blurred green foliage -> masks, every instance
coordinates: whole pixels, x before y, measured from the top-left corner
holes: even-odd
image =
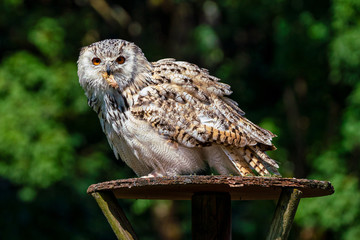
[[[150,61],[171,57],[192,62],[209,69],[211,73],[232,86],[233,97],[252,121],[276,133],[278,137],[274,141],[278,149],[270,155],[280,162],[280,172],[287,177],[300,177],[331,181],[336,191],[333,196],[301,200],[290,239],[357,239],[360,234],[360,188],[359,184],[360,128],[360,1],[354,0],[315,1],[293,0],[194,1],[164,0],[133,1],[79,0],[72,1],[40,0],[32,1],[2,0],[0,4],[0,36],[0,204],[0,239],[114,239],[114,235],[93,199],[85,194],[89,184],[112,179],[134,177],[134,173],[120,161],[116,161],[101,130],[96,114],[91,111],[77,78],[76,63],[80,48],[95,41],[107,38],[120,38],[133,41],[141,47]],[[178,201],[123,200],[121,204],[141,239],[187,239],[191,238],[190,203]],[[264,239],[276,204],[271,201],[233,202],[233,239]]]

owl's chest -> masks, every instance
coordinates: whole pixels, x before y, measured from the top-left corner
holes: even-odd
[[[104,123],[104,131],[113,150],[116,156],[118,156],[140,176],[146,175],[150,173],[155,169],[159,168],[162,164],[154,161],[159,158],[159,153],[168,152],[171,150],[169,145],[166,140],[157,133],[148,123],[133,116],[129,110],[122,112],[115,109],[107,109],[107,119]]]
[[[150,123],[137,117],[131,113],[131,107],[122,109],[115,103],[104,105],[102,113],[103,123],[102,121],[103,129],[116,156],[121,159],[140,176],[148,175],[153,172],[159,173],[163,175],[175,175],[181,173],[187,173],[192,172],[198,169],[202,169],[204,164],[202,158],[202,153],[200,149],[196,148],[189,148],[179,145],[171,144],[166,136],[159,134],[158,130],[153,127]]]
[[[130,110],[130,107],[126,98],[124,98],[121,94],[117,93],[115,94],[109,94],[105,95],[102,103],[101,110],[102,108],[101,115],[98,116],[103,119],[103,129],[105,133],[108,137],[113,138],[109,135],[117,135],[122,141],[126,141],[127,145],[131,145],[144,135],[155,130],[151,128],[148,123],[133,116]]]

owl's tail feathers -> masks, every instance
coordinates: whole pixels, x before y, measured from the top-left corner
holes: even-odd
[[[249,166],[249,165],[242,156],[237,153],[237,149],[233,147],[229,147],[221,146],[222,149],[225,154],[226,154],[232,165],[241,176],[253,175],[252,174],[252,170]]]
[[[249,147],[253,152],[256,155],[262,160],[262,164],[271,172],[276,175],[281,176],[281,175],[278,171],[279,166],[277,162],[269,157],[263,150],[261,150],[259,146],[251,146],[253,147]]]
[[[228,147],[222,146],[221,148],[227,156],[230,161],[232,165],[241,176],[246,176],[253,175],[254,170],[258,174],[262,176],[271,175],[271,173],[276,175],[281,176],[277,169],[279,168],[278,164],[265,153],[261,151],[258,147],[248,147],[240,148]]]

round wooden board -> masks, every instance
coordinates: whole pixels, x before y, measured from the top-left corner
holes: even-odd
[[[112,191],[117,199],[160,199],[183,200],[191,200],[192,195],[197,192],[229,192],[232,200],[263,200],[278,199],[283,188],[297,188],[303,192],[303,198],[324,196],[334,194],[334,189],[330,182],[314,180],[289,178],[265,177],[252,177],[230,176],[214,175],[216,176],[187,176],[167,177],[145,178],[135,178],[114,180],[91,185],[87,190],[88,194],[100,191]]]

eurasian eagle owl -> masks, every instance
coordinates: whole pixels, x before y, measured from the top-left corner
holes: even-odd
[[[221,174],[250,175],[254,173],[265,175],[272,173],[278,175],[278,164],[264,152],[276,149],[271,140],[275,135],[269,131],[257,126],[246,118],[236,102],[226,96],[231,94],[230,86],[220,82],[218,78],[211,76],[207,70],[190,63],[169,58],[153,62],[148,61],[140,48],[133,43],[118,39],[110,39],[94,43],[82,49],[78,61],[78,73],[80,84],[85,91],[89,105],[98,115],[103,130],[116,157],[122,159],[139,176],[172,176],[195,173],[209,166]]]

